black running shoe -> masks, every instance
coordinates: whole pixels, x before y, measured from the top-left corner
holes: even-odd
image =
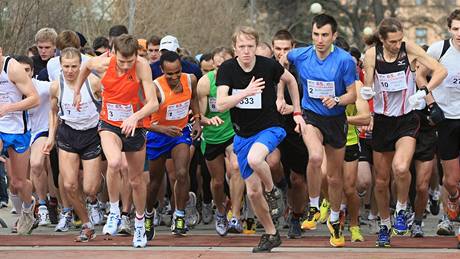
[[[271,252],[272,249],[281,245],[281,239],[278,231],[273,235],[267,234],[263,234],[257,247],[254,247],[252,251],[254,253],[258,253]]]

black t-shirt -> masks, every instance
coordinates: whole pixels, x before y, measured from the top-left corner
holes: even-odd
[[[265,87],[260,95],[246,97],[235,107],[230,110],[232,122],[237,135],[244,137],[248,137],[256,134],[265,129],[276,126],[281,126],[280,115],[276,108],[276,87],[285,69],[277,62],[271,59],[260,56],[256,56],[256,60],[254,68],[249,72],[245,72],[240,66],[235,58],[225,61],[220,67],[217,74],[216,82],[216,86],[225,85],[229,87],[228,95],[232,95],[233,92],[247,87],[253,76],[257,79],[262,77],[265,83]]]
[[[38,55],[32,57],[34,68],[34,77],[40,73],[44,68],[45,70],[48,60],[45,61],[41,59],[42,58]]]
[[[294,131],[295,127],[297,126],[294,120],[293,119],[293,114],[282,115],[282,120],[283,126],[286,131],[288,135],[293,135],[298,136],[299,134]],[[296,79],[299,93],[299,100],[302,100],[303,96],[303,88],[299,82],[300,82],[297,71],[294,65],[290,63],[289,71],[295,78]],[[292,101],[287,86],[285,86],[284,91],[285,100],[287,104],[292,105]]]

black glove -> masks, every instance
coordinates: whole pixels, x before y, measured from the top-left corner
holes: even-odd
[[[445,118],[444,114],[442,110],[436,102],[433,102],[430,106],[429,104],[428,111],[429,111],[428,120],[434,125],[435,125],[439,123],[445,119]]]

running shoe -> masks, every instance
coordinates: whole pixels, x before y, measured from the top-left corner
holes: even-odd
[[[380,229],[378,234],[378,238],[376,242],[376,246],[379,247],[390,247],[390,236],[391,230],[387,228],[388,227],[384,225],[380,225]]]
[[[144,222],[145,226],[145,230],[146,236],[148,241],[152,240],[155,236],[155,226],[153,221],[154,217],[150,216],[149,217],[146,213],[145,217],[145,221]],[[155,215],[155,212],[154,213]]]
[[[299,218],[295,218],[291,216],[289,222],[289,229],[287,234],[287,238],[290,239],[292,239],[301,238],[302,234],[302,232]]]
[[[361,230],[359,226],[353,226],[349,228],[351,235],[351,242],[363,242],[364,240],[364,238],[361,232]]]
[[[187,229],[186,224],[184,217],[178,217],[174,215],[172,224],[171,226],[172,234],[178,236],[186,236]]]
[[[132,233],[131,225],[131,221],[128,215],[122,215],[121,218],[121,222],[118,229],[118,233],[124,235],[131,235]]]
[[[91,240],[95,239],[96,236],[94,228],[89,228],[88,226],[84,225],[81,230],[80,233],[80,234],[76,239],[75,241],[78,242],[87,242]]]
[[[221,236],[225,236],[227,235],[228,227],[228,222],[226,217],[224,216],[220,216],[216,214],[215,228],[217,233]]]
[[[339,220],[335,222],[331,223],[329,218],[327,221],[327,226],[330,233],[330,244],[334,247],[343,247],[345,244],[345,239],[343,235],[341,224]]]
[[[142,226],[136,226],[135,229],[133,237],[133,247],[136,248],[142,248],[146,247],[147,242],[147,238],[145,229],[145,225],[140,225]]]
[[[58,205],[56,202],[50,200],[48,204],[49,219],[51,223],[52,224],[58,224],[59,220]]]
[[[200,215],[198,211],[196,206],[197,204],[197,199],[195,193],[191,192],[189,192],[189,198],[186,204],[185,213],[185,217],[186,225],[190,227],[192,227],[199,223],[200,219]]]
[[[412,227],[411,233],[411,237],[418,238],[422,238],[424,237],[424,233],[422,227],[422,225],[417,224],[413,224]]]
[[[446,215],[443,215],[439,222],[437,226],[437,235],[444,236],[451,236],[455,235],[454,227],[453,224]]]
[[[429,206],[431,214],[436,216],[437,215],[439,214],[440,208],[440,196],[441,194],[439,190],[430,191],[429,194]]]
[[[323,224],[326,223],[327,219],[329,218],[330,208],[330,204],[327,199],[323,199],[320,208],[320,215],[319,222]]]
[[[243,227],[240,221],[240,220],[235,217],[232,217],[228,224],[228,232],[232,233],[239,234],[243,232]]]
[[[272,190],[268,192],[264,192],[264,196],[267,202],[269,207],[269,211],[273,221],[277,219],[281,216],[283,211],[282,206],[283,208],[282,203],[283,203],[281,191],[275,186],[274,186]]]
[[[55,232],[66,232],[69,230],[72,220],[72,213],[70,212],[65,213],[61,212],[59,216],[59,220],[58,223],[55,228]]]
[[[120,216],[114,213],[110,213],[107,219],[107,221],[103,228],[103,234],[105,235],[109,235],[114,236],[117,234],[118,228],[119,227],[121,223],[121,219]]]
[[[306,220],[302,222],[301,229],[306,230],[315,230],[317,227],[317,223],[320,217],[320,211],[315,207],[310,207],[308,216]]]
[[[33,209],[35,204],[35,200],[33,199],[31,210],[27,211],[27,212],[23,209],[17,225],[17,228],[18,234],[23,235],[30,234],[34,228],[38,226],[38,223],[35,218]]]
[[[90,221],[94,226],[98,225],[102,225],[104,217],[102,210],[100,209],[99,202],[95,203],[97,204],[89,204],[89,211]]]
[[[46,226],[50,224],[49,213],[49,212],[46,205],[40,205],[38,209],[38,214],[37,212],[38,218],[38,225],[41,226]]]
[[[408,233],[409,229],[407,221],[407,214],[405,210],[400,210],[399,212],[395,214],[394,219],[395,217],[395,221],[393,227],[393,234],[396,235],[405,235]]]
[[[457,219],[459,212],[458,198],[454,199],[452,199],[448,198],[447,201],[446,212],[449,218],[449,220],[453,221]]]
[[[254,253],[258,253],[271,252],[272,249],[281,245],[281,239],[278,231],[273,235],[267,234],[263,234],[257,247],[253,248],[252,252]]]

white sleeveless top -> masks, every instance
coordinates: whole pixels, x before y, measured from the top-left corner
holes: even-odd
[[[59,105],[60,111],[59,115],[61,120],[67,125],[76,130],[86,130],[97,127],[99,120],[99,113],[93,97],[91,89],[89,85],[89,80],[86,80],[84,85],[81,89],[81,104],[80,111],[77,111],[75,107],[73,106],[74,90],[69,87],[63,78],[63,76],[61,73],[60,80],[60,90]]]
[[[1,117],[0,118],[0,132],[4,133],[13,134],[23,134],[27,132],[30,128],[27,122],[28,120],[28,116],[27,111],[17,111],[13,112],[10,112]],[[3,69],[0,73],[0,104],[6,104],[20,102],[23,98],[23,94],[19,90],[9,79],[7,71],[8,65],[7,60],[11,59],[5,56],[3,60]]]
[[[36,135],[42,132],[48,131],[49,127],[49,122],[50,100],[50,95],[49,93],[51,82],[45,81],[40,81],[33,78],[32,81],[37,91],[40,98],[40,106],[36,107],[29,110],[29,114],[31,130],[31,139],[34,140]]]

